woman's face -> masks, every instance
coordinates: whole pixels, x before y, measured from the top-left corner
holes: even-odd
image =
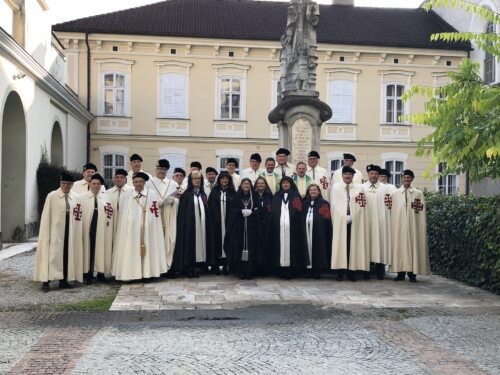
[[[316,200],[318,198],[319,194],[319,190],[317,186],[311,186],[309,189],[309,194],[312,200]]]
[[[241,185],[241,188],[244,193],[246,193],[250,192],[251,188],[251,185],[249,181],[243,181]]]
[[[227,187],[229,183],[229,180],[227,176],[225,176],[220,179],[220,185],[223,187]]]
[[[290,181],[286,180],[282,182],[281,187],[283,191],[287,192],[291,189],[291,185]]]
[[[193,187],[198,188],[200,188],[201,184],[201,177],[199,176],[194,176],[193,175],[192,180]]]
[[[265,190],[265,181],[261,179],[258,179],[256,183],[256,187],[257,191],[262,192],[266,191]]]

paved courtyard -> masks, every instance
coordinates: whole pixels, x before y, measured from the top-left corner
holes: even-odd
[[[421,277],[418,283],[382,281],[337,282],[331,279],[317,280],[302,279],[289,281],[270,278],[243,281],[221,276],[205,276],[198,279],[161,280],[147,284],[135,283],[122,285],[109,312],[70,312],[14,310],[0,312],[0,374],[289,374],[500,374],[498,347],[500,340],[500,296],[435,276]],[[43,299],[44,294],[37,291],[40,286],[30,282],[31,273],[21,280],[15,265],[29,264],[31,255],[18,255],[0,263],[0,268],[6,277],[12,272],[17,272],[16,281],[35,298]],[[66,292],[55,289],[45,296],[55,299],[64,298]],[[8,297],[12,287],[0,296],[0,301]],[[100,288],[94,285],[86,289]]]

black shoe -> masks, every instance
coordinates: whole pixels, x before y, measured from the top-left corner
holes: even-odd
[[[177,277],[176,273],[174,271],[170,270],[165,274],[165,275],[166,278],[171,279],[176,279]]]
[[[195,277],[195,273],[194,269],[189,269],[189,271],[187,271],[187,277],[189,278],[193,278]]]
[[[60,280],[59,283],[59,289],[73,289],[74,287],[74,286],[70,284],[65,280]]]
[[[377,280],[384,280],[384,276],[382,275],[377,275]]]
[[[339,273],[336,278],[337,279],[335,280],[340,282],[344,280],[344,275],[341,273]]]
[[[44,292],[49,292],[49,282],[42,282],[41,289]]]
[[[108,281],[103,273],[97,273],[97,275],[96,279],[98,282],[109,283],[109,281]]]
[[[409,274],[409,281],[412,282],[417,282],[416,275],[412,275],[410,276]]]
[[[84,279],[84,284],[87,285],[91,285],[92,283],[92,278],[87,276]]]
[[[405,279],[405,274],[403,273],[398,273],[397,277],[392,280],[397,281],[404,281]]]
[[[353,282],[357,282],[357,278],[355,274],[353,273],[347,276],[347,277],[349,281]]]
[[[222,274],[226,276],[229,274],[227,265],[225,264],[224,263],[222,270]]]
[[[366,271],[367,272],[363,272],[363,280],[370,280],[370,272]]]
[[[215,275],[221,275],[221,271],[219,267],[220,266],[211,266],[211,272]]]

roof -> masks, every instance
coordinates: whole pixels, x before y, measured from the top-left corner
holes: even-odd
[[[181,37],[278,41],[286,28],[288,2],[276,2],[249,0],[166,0],[157,3],[57,24],[52,27],[54,32],[73,32]],[[320,20],[317,32],[317,43],[379,46],[467,50],[471,48],[465,43],[430,42],[430,34],[455,30],[434,12],[427,13],[424,9],[384,8],[376,8],[335,5],[320,5]]]

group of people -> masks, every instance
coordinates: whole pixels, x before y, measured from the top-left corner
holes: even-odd
[[[266,158],[263,170],[261,156],[256,153],[250,156],[250,167],[237,174],[238,160],[227,158],[225,171],[220,172],[209,166],[203,175],[201,163],[192,161],[188,175],[182,168],[175,168],[171,180],[166,177],[170,167],[169,160],[158,159],[153,176],[142,170],[142,158],[136,154],[130,157],[131,170],[116,169],[112,187],[106,191],[103,178],[91,162],[84,166],[83,179],[75,182],[71,175],[61,173],[60,188],[48,194],[42,213],[34,279],[42,283],[42,290],[49,291],[49,282],[59,280],[59,288],[72,288],[72,280],[89,284],[95,281],[107,282],[112,277],[121,281],[144,280],[160,277],[198,277],[200,272],[234,274],[245,280],[257,275],[277,275],[286,279],[303,275],[318,278],[327,270],[336,270],[339,282],[346,278],[355,282],[358,277],[369,278],[371,267],[379,280],[384,279],[385,268],[397,273],[396,281],[404,280],[407,273],[410,281],[416,281],[416,275],[429,273],[426,233],[425,203],[423,193],[411,185],[415,174],[406,169],[401,176],[402,185],[399,189],[387,183],[390,172],[370,163],[366,168],[368,179],[364,181],[362,173],[353,167],[356,158],[351,154],[344,154],[344,165],[331,176],[319,165],[320,153],[311,150],[306,162],[298,162],[293,169],[288,163],[289,150],[280,147],[275,158]]]

